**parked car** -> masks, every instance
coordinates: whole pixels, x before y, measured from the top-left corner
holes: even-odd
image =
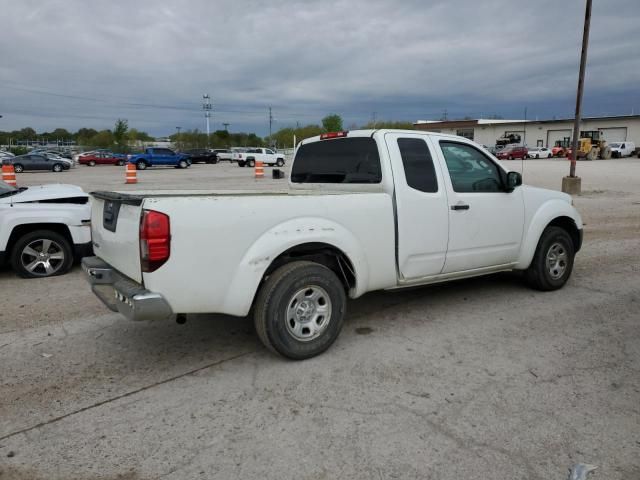
[[[232,150],[230,149],[213,149],[210,151],[216,155],[217,162],[218,161],[227,161],[231,162],[232,160]]]
[[[126,162],[126,155],[118,154],[108,151],[101,151],[83,155],[78,158],[78,163],[82,165],[92,166],[99,165],[112,165],[123,166]]]
[[[26,154],[2,160],[3,162],[12,164],[16,173],[20,173],[24,171],[39,170],[47,170],[55,172],[61,172],[64,170],[68,170],[71,168],[72,162],[66,159],[59,158],[51,158],[48,156],[37,154]]]
[[[0,161],[6,158],[6,159],[15,157],[16,156],[12,153],[7,151],[0,151]]]
[[[545,147],[531,147],[533,148],[528,148],[528,157],[530,158],[534,158],[538,159],[543,158],[551,158],[553,155],[552,151],[549,148]]]
[[[188,156],[192,163],[196,163],[200,162],[210,164],[214,164],[218,162],[217,158],[215,153],[208,149],[202,148],[188,149],[181,153]]]
[[[233,154],[233,160],[237,162],[240,167],[248,166],[254,168],[256,161],[262,161],[264,165],[283,167],[285,163],[285,158],[283,154],[279,154],[268,148],[251,148],[244,152],[238,152]]]
[[[519,159],[524,159],[528,158],[528,151],[527,147],[521,146],[507,146],[496,153],[496,157],[503,160],[506,159],[510,160]]]
[[[65,163],[69,165],[69,168],[75,168],[76,165],[74,161],[70,159],[63,157],[57,153],[49,151],[45,151],[47,152],[41,152],[37,153],[37,154],[45,156],[51,160],[54,161]],[[31,155],[34,152],[30,152]]]
[[[16,188],[0,181],[0,265],[9,263],[15,272],[22,277],[47,277],[66,273],[77,260],[92,253],[90,230],[90,208],[88,196],[80,187],[61,184]]]
[[[336,340],[344,321],[348,297],[356,298],[372,290],[405,288],[509,270],[522,270],[529,285],[540,290],[560,289],[571,275],[575,253],[581,248],[583,223],[568,194],[523,185],[520,173],[506,169],[476,143],[458,136],[427,132],[380,129],[329,133],[303,140],[296,151],[287,192],[144,192],[92,192],[92,235],[96,256],[83,259],[83,268],[95,294],[109,307],[133,320],[186,319],[185,314],[213,312],[242,317],[253,311],[258,336],[269,349],[292,359],[306,359],[324,351]],[[194,254],[194,245],[206,245],[207,255]]]
[[[635,146],[634,142],[624,141],[626,142],[615,142],[608,144],[611,149],[613,159],[614,158],[619,158],[627,156],[631,156],[635,151]]]
[[[138,170],[143,170],[152,166],[172,166],[176,168],[187,168],[191,165],[191,161],[188,155],[177,153],[170,149],[166,148],[146,148],[144,153],[131,155],[128,160],[130,162],[135,164]]]

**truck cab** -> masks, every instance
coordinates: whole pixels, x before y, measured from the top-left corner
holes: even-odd
[[[135,164],[138,170],[143,170],[149,167],[156,166],[172,166],[176,168],[187,168],[192,164],[189,155],[175,152],[168,148],[150,147],[145,149],[144,153],[132,155],[128,158],[128,162]]]

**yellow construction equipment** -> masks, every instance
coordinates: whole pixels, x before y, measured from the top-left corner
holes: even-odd
[[[604,159],[610,159],[612,155],[612,151],[604,139],[600,139],[600,131],[583,131],[579,140],[578,147],[577,158],[589,160],[594,160],[599,158]]]

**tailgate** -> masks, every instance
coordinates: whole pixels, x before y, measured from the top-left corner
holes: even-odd
[[[96,255],[121,273],[142,284],[142,276],[140,262],[139,233],[143,199],[137,196],[113,192],[93,192],[91,223],[93,248]]]

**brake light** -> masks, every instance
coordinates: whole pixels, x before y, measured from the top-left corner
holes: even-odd
[[[170,258],[170,223],[168,215],[152,210],[143,210],[140,226],[140,245],[141,267],[143,272],[153,272],[163,265]]]
[[[332,132],[324,133],[320,135],[320,140],[321,140],[346,137],[348,133],[348,131],[342,131],[338,132]]]

